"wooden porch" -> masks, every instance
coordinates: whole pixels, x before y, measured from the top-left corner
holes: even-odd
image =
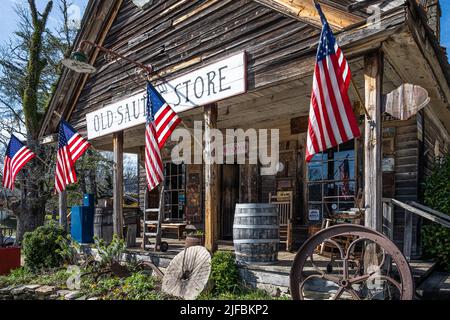
[[[289,277],[296,252],[280,251],[278,255],[278,261],[270,264],[254,264],[248,265],[238,264],[240,275],[246,285],[264,290],[275,296],[290,296],[289,283]],[[124,258],[129,261],[150,261],[160,268],[163,272],[173,258],[184,249],[184,241],[172,238],[163,238],[163,241],[169,242],[169,250],[166,252],[153,252],[144,250],[139,247],[135,248],[129,248]],[[410,261],[410,266],[415,282],[416,288],[419,288],[421,284],[425,282],[434,270],[436,265],[430,261]],[[321,299],[325,298],[333,292],[333,284],[317,282],[310,287],[312,294],[319,295]],[[322,270],[326,270],[330,261],[327,257],[315,254],[314,259],[317,266]],[[230,251],[234,251],[233,245],[231,241],[219,241],[218,250]],[[304,270],[311,273],[315,270],[311,264]],[[338,267],[333,271],[338,273],[341,269]],[[138,239],[138,245],[141,240],[142,239]]]

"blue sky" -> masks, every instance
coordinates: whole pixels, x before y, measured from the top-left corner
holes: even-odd
[[[27,5],[27,0],[0,0],[0,42],[8,40],[16,29],[17,21],[17,16],[14,10],[17,3],[22,3]],[[70,9],[69,14],[76,19],[81,20],[83,12],[89,0],[72,0],[70,1],[73,5]],[[50,29],[56,25],[59,25],[58,20],[61,21],[61,16],[58,5],[59,0],[54,0],[54,5],[51,16],[49,22]],[[36,0],[37,7],[41,13],[48,1],[46,0]]]
[[[14,8],[15,3],[25,2],[25,0],[0,0],[0,41],[4,41],[7,40],[15,29],[17,19],[13,8]],[[442,45],[450,49],[450,32],[448,32],[450,25],[450,0],[441,0],[441,3],[443,14],[441,25],[442,35]],[[74,5],[72,15],[76,16],[79,10],[81,15],[83,10],[86,6],[88,0],[71,0]],[[60,19],[58,11],[55,5],[51,19],[50,24],[52,26],[56,25],[57,19]],[[41,11],[47,2],[47,0],[37,0],[37,4]],[[56,4],[59,0],[55,0]]]

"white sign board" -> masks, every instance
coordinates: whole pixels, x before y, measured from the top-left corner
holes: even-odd
[[[309,221],[320,221],[320,210],[316,209],[309,209]]]
[[[156,87],[168,104],[178,113],[200,106],[219,101],[246,92],[247,79],[246,78],[246,55],[244,51],[240,53],[187,74],[172,80],[158,84]],[[146,91],[141,91],[123,100],[114,103],[86,115],[88,134],[89,140],[140,125],[145,123],[146,119],[145,107],[146,101]]]

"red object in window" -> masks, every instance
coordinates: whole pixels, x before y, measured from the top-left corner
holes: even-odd
[[[8,247],[6,248],[0,248],[0,275],[8,275],[11,271],[20,267],[21,265],[21,248],[19,247]]]

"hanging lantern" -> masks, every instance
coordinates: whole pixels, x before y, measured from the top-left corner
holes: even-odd
[[[151,5],[153,2],[153,0],[132,0],[133,3],[138,7],[142,9],[143,8],[148,5]]]

